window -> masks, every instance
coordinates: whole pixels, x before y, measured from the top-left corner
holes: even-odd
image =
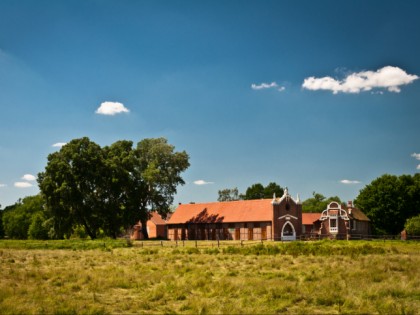
[[[253,228],[248,228],[248,240],[253,240]]]
[[[235,231],[235,240],[240,240],[240,228],[236,228]]]
[[[353,230],[353,231],[357,229],[356,224],[356,220],[350,220],[351,230]]]
[[[228,240],[229,238],[229,233],[228,228],[223,228],[223,239]]]
[[[290,204],[288,203],[287,202],[285,207],[288,212],[290,209]]]
[[[338,232],[337,218],[330,218],[330,233]]]
[[[261,227],[261,238],[262,240],[266,240],[267,238],[267,228],[268,227],[265,226]]]

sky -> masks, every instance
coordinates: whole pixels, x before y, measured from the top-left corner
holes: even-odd
[[[121,139],[136,143],[145,138],[166,137],[178,152],[185,150],[190,156],[190,167],[183,175],[186,184],[178,188],[174,203],[218,201],[218,190],[237,187],[242,194],[251,184],[275,182],[303,200],[311,197],[314,191],[325,196],[338,196],[344,201],[354,199],[365,186],[383,174],[415,174],[420,168],[420,1],[355,0],[349,1],[250,0],[206,1],[153,0],[149,1],[107,0],[0,0],[0,203],[3,208],[21,198],[39,193],[36,176],[45,169],[48,155],[73,139],[86,136],[103,147]]]

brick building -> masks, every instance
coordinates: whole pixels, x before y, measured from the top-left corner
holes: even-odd
[[[166,221],[162,219],[162,217],[156,212],[151,212],[150,218],[147,222],[147,230],[149,238],[156,238],[167,239],[167,232]],[[133,230],[130,237],[133,240],[139,240],[144,239],[141,222],[139,221],[135,226],[134,224]]]
[[[369,219],[359,210],[351,206],[346,210],[337,203],[330,203],[325,211],[321,213],[302,213],[302,205],[298,197],[293,199],[286,188],[281,198],[253,200],[242,200],[238,201],[184,204],[180,204],[167,223],[167,237],[171,240],[269,240],[295,240],[300,238],[317,236],[339,238],[347,238],[354,234],[369,234]]]

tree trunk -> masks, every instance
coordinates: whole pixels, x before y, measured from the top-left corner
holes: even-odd
[[[142,229],[142,234],[144,239],[149,239],[147,228],[147,221],[149,220],[140,220]]]

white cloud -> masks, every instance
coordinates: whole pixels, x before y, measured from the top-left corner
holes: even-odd
[[[59,143],[55,143],[51,146],[54,147],[61,148],[63,146],[67,144],[68,143],[62,142],[57,142]]]
[[[34,186],[30,183],[28,182],[15,182],[14,185],[15,187],[20,188],[28,188]]]
[[[100,106],[96,111],[95,113],[103,115],[115,115],[121,113],[128,113],[129,111],[122,103],[116,102],[102,102]]]
[[[8,185],[0,183],[0,188],[5,187]]]
[[[416,169],[419,170],[420,170],[420,164],[418,165],[417,165]]]
[[[411,156],[418,160],[420,160],[420,153],[413,153]]]
[[[350,74],[341,81],[328,76],[320,78],[310,77],[305,79],[302,85],[303,88],[310,90],[328,90],[336,94],[340,92],[347,93],[359,93],[363,91],[370,91],[375,88],[381,88],[386,89],[390,92],[394,92],[398,93],[401,91],[400,86],[409,84],[418,79],[420,76],[407,74],[405,71],[397,67],[390,66],[386,66],[376,71],[364,71]]]
[[[29,174],[25,174],[21,179],[28,181],[35,181],[36,179],[37,178],[33,175]]]
[[[339,181],[343,184],[347,184],[349,185],[354,184],[358,184],[362,182],[355,180],[342,179],[344,180]]]
[[[252,89],[255,90],[259,90],[266,89],[275,88],[279,91],[281,92],[285,90],[285,87],[283,86],[279,86],[276,82],[272,82],[270,83],[262,83],[258,85],[253,83],[251,86]]]
[[[197,180],[193,182],[195,183],[193,184],[198,185],[203,185],[214,184],[214,182],[209,182],[202,180]]]

